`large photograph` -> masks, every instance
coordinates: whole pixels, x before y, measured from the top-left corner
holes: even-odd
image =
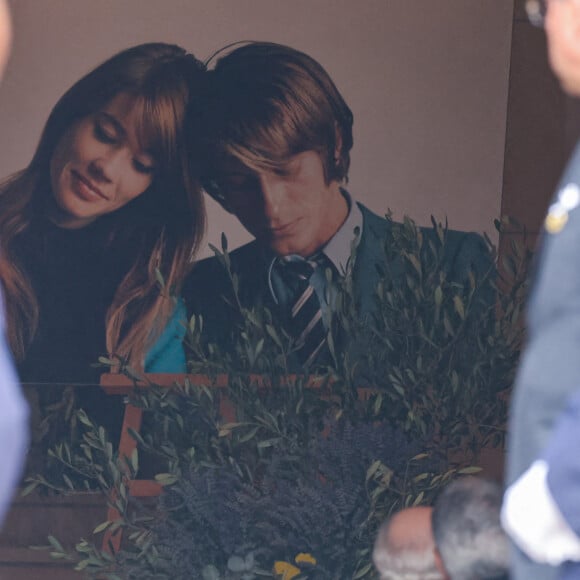
[[[508,4],[472,5],[450,1],[445,8],[392,2],[291,4],[216,2],[196,5],[114,2],[98,6],[82,2],[53,2],[49,10],[24,1],[13,7],[17,37],[0,100],[0,119],[3,129],[0,171],[3,177],[3,283],[8,305],[8,336],[24,382],[98,383],[98,357],[117,356],[144,371],[181,372],[186,368],[178,343],[185,312],[181,303],[161,297],[183,287],[189,260],[213,255],[209,243],[221,249],[223,232],[230,250],[266,233],[271,239],[263,245],[278,255],[299,254],[308,258],[329,241],[346,219],[347,209],[362,207],[379,218],[392,211],[397,221],[407,214],[420,225],[429,225],[431,215],[454,230],[486,232],[494,239],[493,219],[499,216],[507,105],[511,12]],[[289,118],[270,123],[250,109],[267,107],[268,96],[259,90],[259,75],[270,65],[251,55],[229,69],[225,58],[222,94],[208,100],[208,115],[201,109],[198,118],[207,124],[198,131],[195,119],[186,118],[185,103],[201,99],[206,86],[201,70],[206,60],[210,71],[232,50],[223,47],[242,40],[279,43],[313,60],[301,63],[314,82],[333,83],[336,94],[319,97],[341,101],[326,124],[338,123],[336,135],[310,139],[304,129],[331,131],[319,117],[298,119],[291,135]],[[296,182],[277,218],[266,218],[268,201],[254,199],[232,207],[227,190],[239,199],[250,190],[255,198],[263,170],[275,167]],[[188,142],[203,132],[233,131],[253,115],[246,142],[242,138],[219,145],[235,162],[205,158],[208,146]],[[292,154],[316,149],[321,158],[318,179],[335,190],[315,201],[308,162]],[[287,116],[311,96],[307,82],[296,80],[296,102],[287,105]],[[364,217],[352,217],[342,258],[333,260],[337,272],[345,268],[351,234]],[[225,127],[208,127],[210,113],[218,126],[236,106],[240,117]],[[249,89],[234,77],[244,75],[244,67],[251,68],[257,83]],[[177,46],[136,49],[134,54],[121,52],[153,40]],[[257,143],[259,129],[286,132]],[[294,58],[291,51],[272,65],[282,68]],[[117,59],[95,71],[95,67],[117,54]],[[292,241],[294,227],[305,240]],[[113,164],[109,173],[102,165],[107,158]],[[263,83],[278,83],[274,72]],[[207,319],[217,307],[208,305]],[[214,296],[222,291],[216,281]]]
[[[505,578],[509,568],[509,544],[500,522],[503,468],[511,391],[526,331],[523,316],[535,237],[566,146],[561,134],[537,156],[523,154],[555,124],[536,115],[530,131],[522,98],[531,50],[521,50],[522,33],[537,39],[547,13],[547,3],[527,1],[534,28],[518,2],[378,0],[217,1],[53,0],[47,5],[21,0],[11,3],[14,40],[0,91],[0,280],[6,385],[20,412],[0,408],[20,423],[8,429],[15,444],[4,494],[0,482],[0,523],[18,486],[0,538],[0,569],[46,580],[54,570],[61,578],[191,580],[431,578]],[[546,232],[560,240],[580,199],[577,186],[559,191],[547,214]],[[545,86],[564,103],[540,41],[533,56],[542,53]],[[527,371],[541,378],[542,356]],[[514,439],[529,457],[528,435]],[[526,414],[527,397],[520,395],[520,417]]]

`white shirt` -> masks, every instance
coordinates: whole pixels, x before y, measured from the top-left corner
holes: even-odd
[[[537,562],[557,566],[568,560],[580,561],[580,540],[565,520],[551,494],[547,482],[549,467],[545,461],[537,459],[527,471],[506,490],[501,515],[502,525],[509,536],[528,557]]]

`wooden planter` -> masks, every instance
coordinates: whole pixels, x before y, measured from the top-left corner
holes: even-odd
[[[121,374],[104,374],[101,378],[101,387],[110,395],[127,395],[137,388],[145,388],[152,384],[163,387],[170,387],[188,380],[192,384],[223,390],[228,386],[228,376],[223,374],[213,378],[206,375],[178,374],[145,374],[142,382],[137,382]],[[142,419],[142,410],[130,404],[126,404],[119,445],[119,457],[130,457],[136,448],[137,443],[128,430],[140,431]],[[502,481],[504,454],[501,448],[484,448],[478,460],[482,469],[482,474]],[[153,497],[161,494],[162,486],[155,481],[149,480],[131,480],[129,484],[129,493],[135,497]],[[220,414],[226,423],[237,421],[235,406],[226,396],[219,396]],[[112,545],[116,551],[120,547],[121,533],[112,534],[106,533],[104,540],[104,546]],[[318,389],[327,384],[326,379],[314,376],[305,384],[309,388]],[[267,377],[260,375],[250,376],[250,382],[266,389],[270,386]],[[360,399],[366,399],[378,391],[372,388],[358,388],[358,392]],[[109,508],[107,520],[114,521],[120,517],[116,510]],[[296,375],[287,376],[288,385],[296,380]],[[326,393],[320,394],[324,397],[330,396]]]
[[[99,492],[78,492],[64,496],[48,496],[33,492],[28,496],[15,498],[0,535],[0,580],[80,580],[84,576],[73,569],[74,564],[66,561],[53,559],[47,550],[32,550],[30,546],[42,546],[47,544],[47,536],[52,535],[58,538],[65,547],[70,549],[82,538],[89,538],[98,524],[102,522],[106,506],[105,498]]]

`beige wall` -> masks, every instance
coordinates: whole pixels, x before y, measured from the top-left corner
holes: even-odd
[[[136,43],[155,40],[177,42],[203,59],[226,43],[242,39],[272,40],[292,45],[311,54],[327,68],[354,111],[355,133],[350,188],[356,197],[381,214],[391,208],[399,218],[405,212],[426,224],[431,213],[443,221],[447,216],[453,228],[492,232],[492,220],[500,214],[513,2],[500,0],[297,0],[16,0],[12,4],[16,34],[13,54],[0,95],[0,176],[21,168],[29,160],[49,110],[61,93],[87,70],[116,51]],[[233,246],[249,238],[236,221],[209,203],[209,240],[215,243],[224,229]]]

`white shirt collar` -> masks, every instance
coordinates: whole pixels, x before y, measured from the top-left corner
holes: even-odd
[[[333,236],[321,250],[324,254],[333,264],[341,275],[345,274],[349,265],[348,263],[353,250],[353,243],[356,248],[362,236],[363,224],[363,217],[360,208],[347,191],[341,188],[341,192],[348,204],[349,208],[349,212],[346,219],[342,225]],[[354,234],[356,229],[359,235]]]

